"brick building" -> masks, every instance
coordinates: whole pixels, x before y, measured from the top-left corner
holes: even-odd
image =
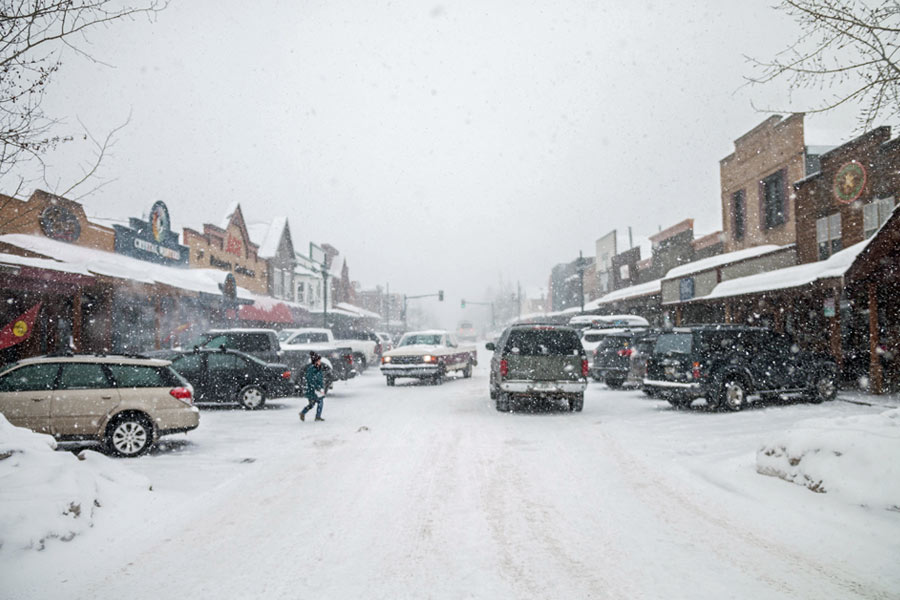
[[[734,141],[735,151],[720,161],[722,228],[724,235],[724,251],[729,252],[763,244],[785,245],[794,243],[796,238],[796,207],[790,185],[819,170],[818,157],[823,149],[805,146],[804,137],[804,114],[799,113],[783,118],[775,114]]]

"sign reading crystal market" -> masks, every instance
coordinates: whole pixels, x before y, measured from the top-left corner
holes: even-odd
[[[168,210],[164,202],[158,200],[153,206],[148,220],[144,221],[136,218],[129,218],[129,227],[118,225],[113,226],[116,232],[115,245],[115,251],[137,259],[173,266],[188,266],[188,247],[178,244],[178,234],[171,230]]]

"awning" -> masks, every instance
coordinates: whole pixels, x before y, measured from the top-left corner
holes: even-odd
[[[295,322],[290,308],[284,303],[278,302],[268,306],[244,304],[239,307],[238,314],[239,319],[247,321],[253,321],[271,323],[281,323],[290,324]]]

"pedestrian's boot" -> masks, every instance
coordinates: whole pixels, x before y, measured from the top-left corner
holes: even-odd
[[[316,421],[324,421],[324,418],[320,417],[316,417],[315,420]]]
[[[305,414],[301,411],[299,414],[300,419],[301,421],[305,421]]]

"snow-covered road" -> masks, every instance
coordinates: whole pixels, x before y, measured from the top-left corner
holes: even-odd
[[[52,541],[45,550],[10,554],[0,567],[0,597],[9,598],[216,598],[900,598],[900,513],[848,505],[837,498],[756,473],[754,456],[769,434],[815,416],[872,414],[885,409],[840,401],[820,405],[768,406],[734,414],[671,410],[667,403],[591,383],[582,414],[551,406],[534,412],[497,413],[487,393],[487,374],[483,363],[470,380],[454,379],[439,387],[400,382],[390,389],[375,370],[339,386],[326,402],[324,423],[298,421],[299,400],[290,399],[256,412],[217,408],[203,411],[199,430],[169,439],[153,454],[121,464],[149,478],[154,490],[98,510],[93,529],[69,542]]]

